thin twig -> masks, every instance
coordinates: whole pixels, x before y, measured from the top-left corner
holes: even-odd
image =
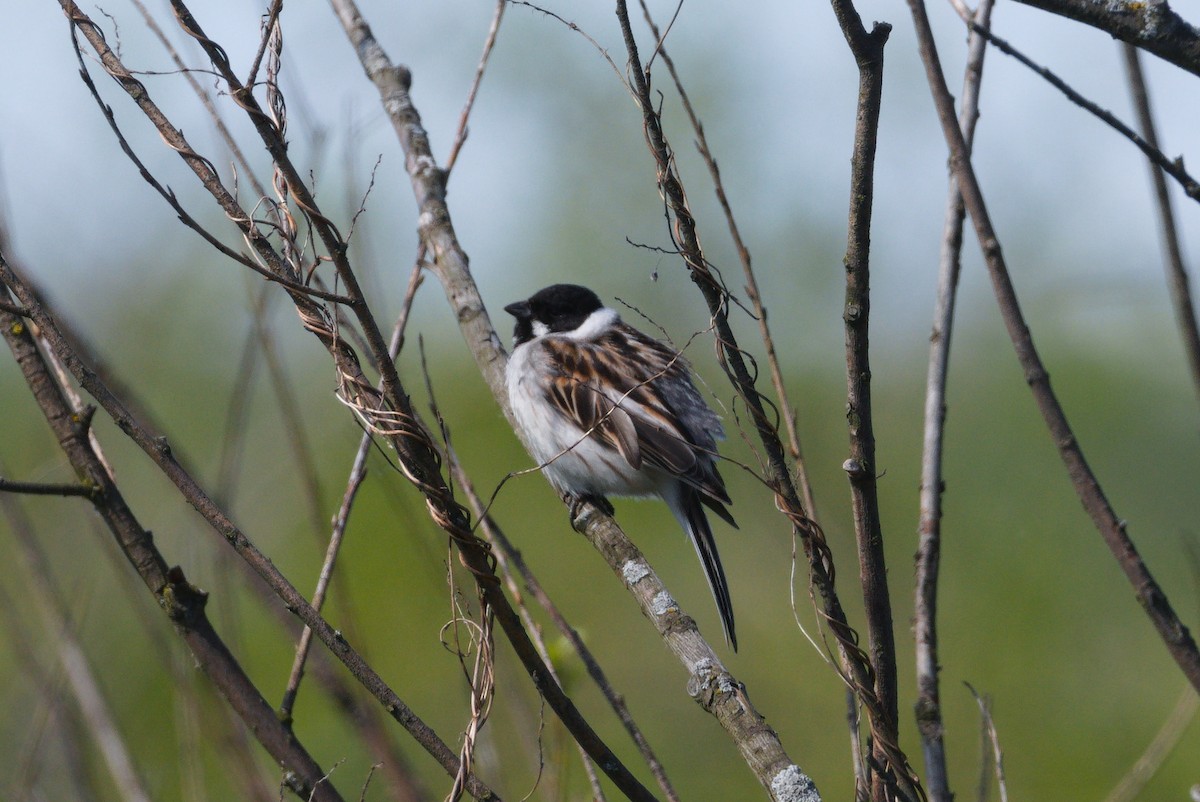
[[[1104,802],[1133,802],[1140,796],[1146,785],[1176,748],[1200,709],[1200,697],[1191,686],[1184,688],[1168,716],[1143,753],[1106,798]]]
[[[316,790],[315,799],[339,802],[340,797],[332,787],[317,784],[322,771],[297,739],[287,732],[216,633],[203,612],[207,595],[188,583],[180,568],[169,568],[146,530],[139,524],[87,436],[90,427],[80,424],[78,410],[73,410],[48,368],[25,325],[14,325],[15,319],[0,311],[0,332],[7,342],[54,434],[78,474],[99,489],[92,502],[149,590],[173,622],[200,665],[270,754],[287,768],[288,786],[304,797]],[[6,285],[29,310],[44,336],[78,380],[76,355],[66,352],[59,331],[43,308],[28,294],[0,254],[0,282]],[[81,381],[95,399],[99,390]]]
[[[615,690],[595,656],[574,627],[568,621],[547,593],[520,553],[498,524],[492,518],[470,479],[452,452],[448,460],[457,482],[462,488],[488,540],[495,545],[498,562],[507,581],[514,583],[510,590],[516,598],[520,598],[515,575],[519,574],[522,585],[531,593],[584,664],[588,672],[628,732],[667,799],[676,802],[678,797],[661,764],[629,710],[622,696]]]
[[[23,607],[33,607],[40,619],[42,631],[51,634],[51,640],[68,686],[80,713],[79,717],[102,757],[111,779],[121,799],[133,802],[148,802],[151,798],[145,789],[134,762],[133,755],[120,730],[94,670],[68,615],[61,590],[53,578],[50,560],[36,538],[28,521],[13,499],[0,497],[0,504],[12,525],[10,529],[16,540],[22,564],[22,571],[31,592]]]
[[[1169,288],[1195,389],[1200,396],[1200,328],[1190,289],[1189,277],[1183,258],[1181,240],[1177,228],[1170,195],[1161,166],[1152,162],[1149,166],[1160,223],[1164,259]],[[1140,63],[1138,48],[1125,43],[1122,48],[1131,92],[1143,137],[1154,148],[1160,148],[1149,97],[1149,92]]]
[[[332,532],[311,603],[314,609],[319,612],[322,608],[348,521],[351,507],[365,477],[365,470],[354,474],[355,481],[348,486],[337,514],[334,519]],[[295,653],[292,667],[280,707],[280,718],[286,722],[291,722],[293,707],[312,641],[312,628],[305,626]]]
[[[656,52],[664,61],[696,137],[696,147],[712,178],[715,193],[725,219],[746,280],[745,290],[750,301],[766,353],[772,384],[779,400],[778,404],[786,431],[789,454],[794,462],[797,481],[805,508],[812,519],[818,521],[812,489],[796,426],[796,411],[788,397],[782,371],[768,323],[768,312],[762,301],[749,250],[743,239],[724,186],[716,159],[710,149],[704,129],[674,64],[665,47],[665,33],[661,33],[651,16],[646,0],[639,0],[646,21],[658,43]]]
[[[96,492],[95,488],[82,484],[71,484],[26,482],[10,480],[0,477],[0,492],[5,492],[35,495],[71,496],[90,497]]]
[[[568,20],[548,9],[526,0],[507,0],[510,4],[527,7],[564,25],[571,31],[579,34],[602,56],[613,71],[621,84],[632,92],[631,87],[619,68],[606,49],[601,46],[597,41],[577,24]]]
[[[19,305],[13,304],[5,300],[0,299],[0,311],[3,311],[18,317],[28,317],[28,311]]]
[[[282,285],[293,292],[340,304],[350,304],[350,298],[304,285],[282,271],[265,268],[249,257],[231,249],[195,220],[181,205],[173,192],[158,181],[144,165],[128,143],[117,125],[111,108],[103,102],[81,59],[80,76],[98,104],[123,151],[139,170],[139,174],[163,197],[176,213],[182,223],[196,232],[207,242],[228,258],[254,271],[268,280]],[[221,185],[213,164],[194,153],[180,134],[174,142],[168,141],[211,188]],[[221,193],[229,197],[222,198],[225,211],[231,218],[247,227],[250,222],[231,195]],[[115,77],[123,75],[133,85],[141,86],[122,65]],[[166,123],[155,106],[151,115],[152,121]],[[98,31],[93,28],[92,32],[102,41]],[[59,0],[67,4],[71,0]]]
[[[444,169],[447,175],[452,172],[459,154],[468,134],[468,121],[492,51],[496,42],[500,24],[508,0],[497,0],[496,8],[485,40],[475,74],[460,116],[456,135],[445,163]]]
[[[1089,112],[1107,124],[1135,145],[1155,164],[1179,183],[1188,197],[1200,203],[1200,183],[1185,170],[1183,158],[1169,159],[1156,145],[1144,138],[1110,112],[1084,97],[1046,67],[1041,66],[1002,38],[991,32],[990,28],[978,24],[968,17],[964,21],[970,29],[987,38],[990,43],[1036,73],[1061,92],[1072,102]]]
[[[445,802],[456,802],[461,796],[466,772],[473,764],[478,736],[490,715],[495,689],[494,610],[484,603],[477,622],[462,601],[455,580],[455,573],[451,568],[447,573],[452,616],[450,623],[443,627],[443,634],[449,629],[453,634],[453,646],[448,645],[443,635],[443,644],[456,655],[470,692],[470,714],[467,725],[463,728],[459,753],[463,774],[455,778]],[[453,453],[449,428],[438,406],[428,365],[423,336],[418,338],[418,351],[432,415],[437,423],[441,438],[440,444],[435,444],[444,463],[447,455]],[[516,609],[535,649],[544,662],[546,654],[537,629],[530,620],[519,595],[514,597]],[[549,672],[557,685],[563,685],[552,668]],[[466,629],[468,646],[463,647],[462,634]],[[467,661],[472,650],[475,656],[468,668]],[[450,474],[453,484],[455,471],[451,467]],[[447,559],[448,567],[453,564]]]
[[[1173,10],[1167,2],[1095,2],[1091,0],[1018,0],[1018,2],[1087,24],[1107,33],[1116,39],[1133,44],[1195,75],[1200,76],[1200,30]]]
[[[950,156],[950,164],[972,221],[994,289],[998,305],[1024,375],[1081,503],[1133,588],[1135,596],[1189,682],[1200,691],[1200,650],[1139,554],[1127,532],[1126,523],[1115,514],[1087,460],[1057,398],[1026,323],[955,114],[953,100],[945,80],[923,0],[908,0],[915,24],[921,56]]]
[[[980,716],[978,731],[978,749],[979,759],[976,786],[975,802],[988,802],[994,782],[994,761],[990,744],[988,720],[984,716]]]
[[[1003,764],[1003,754],[991,709],[989,697],[979,695],[969,683],[964,683],[977,703],[980,711],[982,725],[991,749],[991,760],[999,790],[1001,802],[1008,802],[1006,779]]]
[[[229,149],[241,175],[251,182],[251,188],[257,197],[266,197],[267,193],[238,143],[221,116],[210,95],[196,78],[193,71],[183,60],[178,51],[141,0],[131,0],[141,15],[145,24],[162,46],[211,118],[214,126],[221,139]]]
[[[947,199],[928,367],[924,414],[918,546],[915,562],[914,634],[917,681],[916,719],[922,742],[928,791],[932,802],[952,802],[946,763],[943,720],[940,703],[937,621],[937,595],[940,559],[943,478],[942,466],[949,359],[961,259],[965,208],[956,181],[951,177]],[[968,40],[968,53],[958,122],[968,148],[973,143],[987,40],[972,30]],[[980,0],[973,19],[983,27],[989,27],[993,0]]]
[[[504,379],[506,356],[472,277],[467,258],[456,237],[445,198],[445,186],[430,149],[428,139],[408,91],[411,77],[406,68],[395,66],[374,37],[355,5],[344,0],[331,1],[369,78],[376,86],[400,141],[419,208],[420,234],[433,258],[433,268],[442,284],[465,340],[496,402],[512,420]],[[572,524],[586,535],[629,589],[643,611],[692,676],[690,684],[698,701],[723,724],[743,749],[751,752],[750,733],[761,744],[769,728],[755,712],[734,678],[724,669],[715,653],[676,604],[662,605],[663,600],[671,598],[644,558],[610,517],[594,505],[584,504]],[[815,799],[811,781],[788,760],[774,764],[779,783],[800,793],[805,790]]]
[[[222,536],[297,617],[307,624],[402,726],[451,774],[458,771],[457,758],[441,739],[409,708],[335,629],[316,612],[296,589],[228,517],[176,459],[165,439],[153,436],[126,409],[124,405],[66,343],[54,320],[0,257],[0,278],[29,309],[42,334],[78,382],[169,478],[212,528]],[[130,558],[154,593],[180,595],[179,605],[200,603],[182,576],[168,575],[167,567],[147,535],[140,535],[132,543],[139,551]],[[239,673],[221,677],[233,683],[226,693],[241,715],[250,715],[258,706],[244,701],[255,697],[243,686],[250,681]],[[223,645],[214,646],[216,636],[206,618],[196,630],[184,630],[194,636],[193,648],[217,652],[216,660],[227,653]],[[273,741],[276,725],[282,728],[271,707],[262,702],[273,724],[261,730],[250,727],[269,749],[284,748],[294,740],[290,733],[279,735],[280,741]],[[478,798],[494,798],[494,794],[479,781],[472,793]],[[164,603],[169,612],[191,615],[191,607],[179,607]],[[322,773],[310,777],[308,788]],[[112,483],[105,471],[104,481]]]
[[[278,28],[279,18],[283,4],[283,0],[273,0],[262,23],[262,33],[259,44],[245,82],[246,86],[254,86],[257,82],[257,74],[274,32]]]

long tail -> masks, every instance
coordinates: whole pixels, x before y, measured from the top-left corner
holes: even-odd
[[[677,486],[677,497],[668,500],[669,505],[690,539],[700,559],[712,594],[722,621],[725,637],[736,653],[737,647],[733,609],[727,581],[712,532],[701,502],[701,492],[681,482]]]

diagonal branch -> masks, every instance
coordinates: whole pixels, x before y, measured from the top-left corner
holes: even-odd
[[[38,404],[73,468],[85,484],[94,485],[93,506],[115,537],[120,548],[177,629],[202,669],[272,757],[285,767],[288,785],[302,798],[338,802],[341,798],[330,784],[322,781],[325,774],[295,737],[280,721],[209,623],[204,611],[207,594],[187,582],[180,567],[170,568],[146,531],[139,523],[89,440],[88,416],[72,408],[36,346],[27,325],[6,312],[0,311],[0,332],[10,348]],[[0,282],[15,291],[29,309],[47,339],[51,339],[44,323],[52,323],[20,291],[19,285],[0,254]]]
[[[1099,2],[1095,0],[1018,0],[1018,2],[1089,25],[1109,34],[1114,38],[1141,48],[1193,74],[1200,76],[1200,31],[1173,11],[1165,0],[1115,0],[1111,2]]]
[[[890,719],[875,688],[874,670],[868,657],[858,645],[856,632],[850,627],[834,585],[834,567],[831,552],[821,530],[806,514],[788,470],[785,452],[776,428],[769,415],[728,320],[728,292],[707,265],[671,148],[666,140],[650,89],[650,76],[642,66],[624,0],[617,0],[617,15],[627,49],[634,94],[641,109],[646,140],[657,167],[659,187],[674,217],[673,233],[692,280],[699,287],[711,314],[722,364],[739,396],[748,408],[767,457],[770,479],[779,506],[801,537],[809,563],[810,578],[821,597],[822,611],[834,634],[845,665],[845,677],[866,709],[875,741],[888,750],[891,766],[905,778],[916,777],[899,747],[893,715]]]
[[[921,57],[950,154],[951,168],[973,222],[1003,320],[1032,393],[1081,503],[1133,588],[1136,597],[1188,681],[1200,691],[1200,650],[1139,554],[1123,521],[1117,516],[1086,459],[1051,385],[1049,375],[1034,344],[1020,306],[954,111],[953,98],[948,90],[923,0],[908,0],[915,25]]]
[[[392,63],[352,0],[330,0],[369,79],[375,84],[401,144],[418,207],[420,236],[434,260],[434,268],[480,372],[501,409],[512,421],[504,378],[507,359],[469,268],[467,257],[457,239],[446,202],[444,176],[430,150],[428,138],[409,93],[411,75],[406,68]],[[602,554],[690,674],[694,698],[726,728],[761,781],[777,795],[792,792],[791,800],[814,800],[819,798],[810,779],[784,754],[776,736],[753,707],[735,679],[726,670],[709,644],[700,636],[693,620],[686,616],[615,521],[594,505],[584,504],[572,523]]]
[[[1179,183],[1187,196],[1193,200],[1200,202],[1200,183],[1185,169],[1183,158],[1169,159],[1154,142],[1140,135],[1109,111],[1083,96],[1049,69],[1040,65],[1002,38],[993,33],[988,26],[981,25],[967,16],[964,9],[958,9],[969,29],[987,38],[991,44],[1037,74],[1057,89],[1072,102],[1084,109],[1108,125],[1139,148],[1151,162]]]
[[[52,316],[4,261],[0,258],[0,282],[6,284],[28,308],[43,337],[82,388],[92,396],[117,424],[152,460],[215,531],[219,533],[298,618],[313,629],[314,633],[401,725],[453,776],[460,769],[456,755],[398,696],[333,627],[315,611],[295,588],[213,501],[178,461],[164,437],[157,437],[148,431],[69,345]],[[146,536],[146,545],[130,559],[141,571],[141,563],[153,564],[161,559]],[[497,798],[491,790],[473,777],[469,790],[478,799]],[[151,587],[156,591],[168,583],[156,581]],[[155,576],[166,573],[165,562],[161,571],[155,568]],[[271,719],[279,723],[272,710]]]

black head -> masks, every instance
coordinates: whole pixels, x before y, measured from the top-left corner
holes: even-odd
[[[570,284],[554,284],[539,291],[528,299],[507,305],[504,309],[517,319],[514,331],[514,344],[519,345],[535,337],[535,327],[545,330],[537,333],[570,331],[576,329],[594,312],[604,307],[598,296],[586,287]]]

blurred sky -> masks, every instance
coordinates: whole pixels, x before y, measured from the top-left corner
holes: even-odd
[[[579,279],[580,262],[612,266],[613,279],[588,276],[604,295],[628,289],[655,297],[645,281],[663,261],[676,277],[675,263],[631,250],[623,239],[668,245],[635,110],[602,57],[583,37],[528,7],[509,9],[451,188],[451,208],[461,238],[492,309],[550,278]],[[731,199],[769,291],[810,277],[808,295],[821,303],[840,289],[856,69],[827,4],[763,3],[750,12],[738,4],[686,2],[668,39],[719,159]],[[1095,315],[1102,331],[1140,317],[1126,302],[1147,292],[1158,310],[1165,310],[1157,236],[1144,161],[1134,148],[1014,61],[994,51],[988,55],[976,165],[1019,290],[1051,297],[1057,320]],[[0,46],[10,79],[0,85],[0,180],[15,252],[67,298],[92,299],[154,278],[130,250],[159,255],[203,250],[124,158],[81,82],[59,5],[48,0],[8,9]],[[381,160],[359,243],[396,298],[415,247],[411,196],[393,133],[328,7],[321,3],[286,6],[284,55],[293,147],[300,164],[313,167],[321,198],[350,210]],[[872,266],[879,332],[912,336],[927,328],[945,191],[945,149],[915,50],[905,3],[860,2],[863,19],[892,22],[878,159]],[[493,6],[484,0],[396,3],[366,1],[361,7],[390,56],[414,71],[414,96],[440,160],[445,158]],[[1094,100],[1132,122],[1118,47],[1108,36],[1014,4],[1002,4],[993,18],[997,30]],[[140,156],[179,194],[190,211],[228,233],[195,181],[120,92],[92,63],[92,71]],[[1200,127],[1195,79],[1150,57],[1145,60],[1167,155],[1186,153]],[[201,24],[245,71],[255,47],[261,3],[213,1],[195,9]],[[199,149],[228,171],[229,161],[201,110],[178,76],[147,76],[147,87]],[[172,69],[131,5],[103,5],[119,24],[119,41],[129,66],[149,70]],[[578,23],[622,64],[620,35],[609,3],[559,3],[547,7]],[[965,36],[948,5],[930,4],[952,90],[959,90]],[[668,120],[696,209],[711,212],[710,190],[679,117]],[[708,218],[710,258],[737,280],[734,253],[714,235],[724,229],[717,217]],[[1195,204],[1178,201],[1185,242],[1196,239]],[[840,338],[835,314],[801,338]],[[223,275],[241,269],[205,254],[206,269]],[[968,304],[985,287],[976,270],[966,278]],[[149,3],[171,29],[165,1]],[[658,2],[653,6],[664,23],[674,5]],[[114,25],[91,7],[115,45]],[[186,58],[200,66],[196,48],[184,42]],[[969,238],[968,264],[978,264]]]

